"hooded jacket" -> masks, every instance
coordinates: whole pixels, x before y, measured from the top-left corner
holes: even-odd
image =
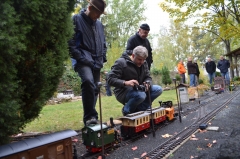
[[[123,53],[121,57],[117,60],[115,62],[110,72],[109,72],[107,81],[109,85],[115,87],[113,91],[114,91],[116,98],[120,103],[125,104],[124,101],[126,95],[129,90],[133,89],[133,87],[128,86],[124,86],[124,81],[126,81],[133,80],[133,79],[138,81],[141,86],[143,83],[144,82],[149,81],[152,86],[152,78],[150,77],[150,73],[148,69],[147,62],[145,61],[143,65],[140,67],[136,66],[130,58],[128,54],[127,53]]]
[[[69,46],[70,56],[78,62],[75,65],[75,69],[82,65],[86,65],[91,67],[91,68],[100,70],[103,66],[103,62],[106,62],[106,53],[107,49],[106,45],[104,32],[104,28],[102,24],[99,20],[94,21],[85,14],[86,9],[82,9],[80,13],[73,16],[73,21],[75,26],[74,30],[75,32],[74,36],[69,42]]]
[[[181,62],[179,62],[178,65],[178,73],[181,74],[185,74],[186,72],[186,70],[183,63]]]

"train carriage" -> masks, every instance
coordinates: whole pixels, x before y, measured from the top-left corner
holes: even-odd
[[[8,144],[0,146],[0,158],[3,159],[56,159],[71,159],[77,156],[76,152],[74,150],[74,155],[73,152],[72,137],[77,135],[77,132],[69,129],[69,130],[60,131],[54,133],[41,135],[33,138],[25,139],[21,141],[15,142]]]
[[[122,121],[122,125],[120,129],[121,129],[121,135],[124,137],[130,137],[139,132],[149,128],[150,126],[150,113],[148,112],[141,111],[136,113],[130,114],[129,114],[126,116],[120,118]]]
[[[150,120],[154,120],[153,121],[154,124],[158,124],[164,122],[166,119],[166,113],[165,109],[167,108],[158,107],[157,108],[153,108],[152,111],[152,115],[150,115]],[[151,113],[151,110],[150,109],[146,110],[150,113]]]

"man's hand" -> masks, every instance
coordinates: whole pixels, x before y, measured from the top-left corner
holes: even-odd
[[[143,82],[143,83],[145,87],[145,92],[147,92],[151,86],[150,83],[151,82]]]
[[[132,86],[133,87],[135,85],[139,85],[138,81],[136,80],[128,80],[130,81],[126,81],[124,82],[125,86]]]

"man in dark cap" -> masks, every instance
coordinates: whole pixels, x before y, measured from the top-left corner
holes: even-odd
[[[75,28],[74,29],[75,33],[73,37],[69,42],[69,47],[70,55],[74,64],[74,69],[79,75],[81,79],[82,100],[83,104],[84,112],[83,120],[85,125],[94,124],[98,123],[98,114],[95,108],[96,103],[98,95],[98,88],[97,84],[100,80],[100,70],[103,66],[103,63],[107,61],[106,58],[106,51],[107,51],[104,32],[104,28],[102,24],[98,19],[102,14],[105,14],[104,9],[105,11],[106,4],[104,0],[88,0],[89,4],[88,3],[87,9],[82,9],[79,14],[73,15],[73,20]]]
[[[126,52],[127,54],[131,55],[132,51],[135,47],[140,45],[146,47],[148,51],[148,58],[146,60],[148,64],[148,68],[150,71],[151,65],[152,61],[153,63],[152,56],[152,50],[149,40],[147,38],[148,34],[150,30],[150,28],[148,24],[142,24],[139,29],[137,33],[129,38],[127,43]]]

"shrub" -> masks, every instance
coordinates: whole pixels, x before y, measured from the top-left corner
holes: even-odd
[[[72,70],[66,70],[63,75],[60,79],[60,83],[59,83],[57,91],[59,92],[63,92],[63,91],[71,89],[71,91],[72,89],[75,95],[79,95],[81,91],[80,84],[81,86],[81,82],[80,78],[77,73]]]
[[[233,81],[240,81],[240,77],[237,77],[237,76],[233,78]]]
[[[154,68],[151,70],[151,73],[154,75],[161,75],[161,70]]]
[[[0,2],[0,48],[1,52],[0,61],[0,74],[2,78],[0,80],[0,97],[1,95],[0,104],[0,145],[9,142],[9,136],[19,132],[25,125],[27,123],[38,117],[41,110],[46,101],[51,97],[56,90],[59,80],[62,75],[64,70],[63,61],[68,58],[68,47],[67,42],[71,37],[73,33],[73,26],[70,14],[73,9],[75,1],[73,0],[59,1],[51,0],[27,0],[21,1],[17,0],[7,1],[5,0]]]
[[[176,81],[181,81],[181,76],[178,74],[176,74],[175,79],[176,77]]]
[[[205,82],[201,79],[200,78],[198,82],[200,83],[198,84],[203,84]]]
[[[216,72],[215,75],[217,77],[221,77],[221,73],[220,72]]]
[[[162,71],[162,83],[166,85],[173,83],[172,82],[171,78],[170,77],[170,73],[167,67],[163,66],[165,67],[163,67],[161,73]]]

